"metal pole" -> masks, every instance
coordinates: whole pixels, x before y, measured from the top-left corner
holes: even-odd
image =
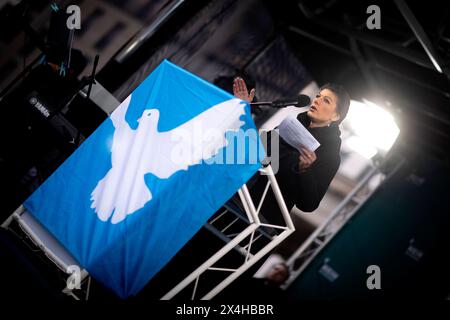
[[[310,23],[327,28],[329,30],[343,35],[349,37],[353,37],[358,40],[372,46],[392,54],[403,58],[407,60],[417,64],[423,67],[434,69],[433,64],[428,61],[421,55],[415,52],[394,44],[386,40],[370,35],[361,33],[350,28],[324,18],[318,17],[306,17]]]
[[[294,230],[295,230],[295,228],[291,218],[289,212],[288,208],[287,208],[277,182],[271,166],[270,165],[266,167],[265,166],[264,170],[267,171],[269,180],[270,180],[273,191],[286,224],[289,229]]]
[[[439,73],[443,73],[442,69],[440,66],[439,59],[436,53],[430,40],[420,24],[406,3],[402,0],[394,0],[401,13],[414,33],[416,37],[420,43],[434,66]]]
[[[218,285],[203,297],[200,299],[205,300],[209,300],[213,298],[232,282],[244,272],[247,270],[255,263],[274,248],[286,238],[295,230],[290,229],[284,231],[274,240],[262,249],[250,259],[243,264],[232,274],[225,279]]]
[[[305,31],[293,26],[289,26],[288,30],[305,37],[317,42],[321,44],[329,47],[347,56],[352,56],[351,52],[350,51],[321,38],[311,34],[311,33]]]
[[[117,54],[115,58],[116,62],[122,63],[126,59],[134,52],[147,40],[171,17],[174,13],[186,0],[179,0],[177,1],[173,1],[167,8],[151,25],[144,29],[135,36],[129,45]]]
[[[187,286],[211,266],[237,245],[249,235],[258,228],[258,224],[251,224],[240,234],[223,247],[187,277],[171,290],[160,299],[163,300],[168,300],[172,298]]]

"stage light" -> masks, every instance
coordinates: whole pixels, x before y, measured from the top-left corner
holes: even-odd
[[[346,121],[344,123],[350,127],[352,134],[346,142],[349,147],[363,156],[369,159],[379,152],[383,154],[388,152],[396,140],[400,131],[392,115],[383,108],[363,98],[363,102],[352,100],[350,106]]]

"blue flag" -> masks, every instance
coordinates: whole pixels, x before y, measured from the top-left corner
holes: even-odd
[[[163,61],[100,126],[24,203],[27,210],[47,228],[92,276],[123,298],[136,294],[182,247],[201,227],[259,168],[264,152],[251,117],[248,103],[238,99],[167,61]]]

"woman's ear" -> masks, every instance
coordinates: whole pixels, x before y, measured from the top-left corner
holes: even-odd
[[[333,116],[331,120],[334,122],[338,121],[340,119],[340,115],[336,112]]]

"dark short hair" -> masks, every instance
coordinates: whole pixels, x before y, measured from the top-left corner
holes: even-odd
[[[337,124],[340,124],[345,118],[348,112],[350,104],[350,97],[346,89],[341,85],[333,83],[328,83],[320,87],[320,91],[327,89],[333,92],[337,97],[337,111],[340,116],[340,118],[337,122]]]

